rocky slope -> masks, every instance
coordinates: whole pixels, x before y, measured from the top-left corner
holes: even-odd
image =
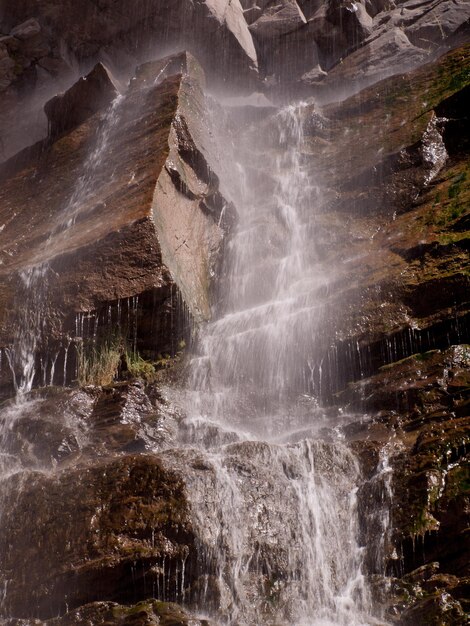
[[[202,70],[188,53],[140,66],[127,94],[121,97],[104,66],[99,65],[64,94],[46,103],[50,131],[49,138],[19,153],[3,165],[0,205],[2,259],[0,341],[5,347],[22,341],[15,331],[20,300],[35,281],[35,299],[23,301],[29,324],[35,325],[33,310],[40,310],[50,326],[39,339],[43,362],[56,360],[65,380],[74,377],[74,364],[65,362],[70,341],[79,336],[83,341],[106,325],[109,315],[120,325],[125,339],[140,316],[144,321],[135,339],[142,353],[174,353],[183,331],[178,326],[177,294],[181,293],[189,313],[198,322],[209,317],[211,281],[218,264],[224,233],[229,224],[232,210],[219,190],[217,148],[212,140],[204,96]],[[52,372],[42,374],[53,382]],[[78,316],[83,321],[78,329]]]
[[[4,105],[0,107],[0,159],[7,158],[31,141],[45,136],[46,122],[42,109],[47,99],[89,71],[98,60],[110,65],[122,78],[127,77],[137,63],[184,48],[195,54],[203,64],[212,86],[223,91],[266,91],[276,98],[285,98],[287,93],[311,95],[327,100],[339,93],[347,94],[389,75],[398,73],[434,58],[445,50],[468,40],[470,10],[465,0],[390,1],[363,0],[356,2],[336,0],[327,3],[314,0],[275,0],[255,2],[251,0],[181,0],[170,3],[159,0],[151,3],[141,0],[130,5],[127,1],[87,0],[79,5],[71,0],[18,1],[13,3],[3,0],[0,7],[0,98]]]
[[[226,189],[221,148],[215,140],[223,114],[207,96],[203,71],[189,52],[141,65],[124,93],[124,79],[134,64],[183,43],[202,60],[211,88],[258,89],[276,100],[295,93],[308,99],[302,111],[308,146],[302,156],[321,189],[321,209],[314,226],[321,264],[337,268],[334,281],[319,297],[325,320],[321,338],[298,349],[314,356],[312,393],[320,395],[328,413],[346,423],[340,432],[361,459],[365,480],[359,494],[364,545],[371,546],[366,559],[386,622],[402,625],[466,625],[470,608],[468,557],[469,473],[469,270],[468,266],[469,196],[468,92],[470,88],[469,3],[443,0],[428,2],[207,1],[164,3],[89,2],[23,1],[0,4],[0,124],[5,157],[28,145],[0,167],[0,342],[3,348],[0,378],[3,398],[13,394],[12,349],[20,340],[14,315],[38,311],[49,320],[37,345],[37,389],[23,406],[10,399],[1,406],[1,489],[0,578],[6,585],[0,608],[6,626],[89,624],[206,624],[179,608],[204,597],[204,587],[214,589],[215,604],[229,604],[228,597],[216,596],[215,566],[210,557],[218,509],[208,495],[217,490],[217,469],[196,451],[175,449],[175,439],[182,417],[162,394],[163,387],[179,385],[184,375],[179,365],[188,323],[210,317],[213,281],[235,213]],[[233,444],[225,464],[243,485],[252,511],[258,510],[260,484],[284,489],[285,476],[273,473],[268,445]],[[258,546],[263,575],[254,569],[247,574],[254,598],[263,591],[274,602],[285,556],[282,541],[274,551],[268,545],[287,517],[271,501],[272,520],[259,515],[268,539]],[[241,141],[261,125],[267,130],[251,169],[258,175],[266,150],[279,151],[279,138],[271,131],[273,108],[231,108],[224,131],[231,141]],[[32,264],[42,268],[40,298],[20,307]],[[208,503],[203,526],[197,521],[190,495],[192,482],[202,488]],[[100,372],[110,384],[64,389],[59,386],[75,381],[78,369],[87,384]],[[380,528],[376,512],[385,506],[391,512],[387,529]],[[384,553],[374,553],[377,532],[384,532]],[[105,373],[96,352],[112,354]],[[355,96],[331,104],[334,92]],[[25,124],[12,124],[12,114],[25,116]],[[47,103],[39,121],[30,117]],[[117,326],[120,337],[108,337]]]

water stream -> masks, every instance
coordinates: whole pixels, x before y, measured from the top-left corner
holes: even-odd
[[[320,188],[306,163],[304,124],[307,105],[302,103],[284,108],[256,132],[247,133],[226,153],[228,175],[222,183],[238,208],[238,224],[229,242],[215,319],[201,330],[190,367],[190,375],[184,400],[186,418],[181,426],[181,449],[199,454],[201,466],[187,467],[184,474],[198,543],[199,577],[188,604],[222,624],[244,626],[288,624],[299,626],[367,626],[379,623],[373,615],[371,596],[364,570],[364,546],[360,546],[357,492],[362,479],[358,461],[343,442],[331,435],[336,425],[323,416],[309,371],[315,358],[315,342],[323,328],[322,294],[327,292],[331,276],[322,264],[316,245],[315,218]],[[27,397],[38,375],[36,354],[46,333],[48,260],[65,247],[69,230],[75,227],[78,214],[92,202],[93,189],[101,174],[110,135],[117,130],[121,95],[108,110],[99,135],[64,209],[52,229],[42,257],[21,275],[27,297],[23,305],[17,338],[8,355],[19,403]],[[4,417],[0,440],[22,408],[15,406]],[[42,381],[53,383],[55,362],[53,358]],[[329,426],[330,440],[323,440],[320,429]],[[77,317],[77,334],[84,334],[82,317]],[[1,473],[6,477],[17,466],[11,465]],[[65,386],[67,346],[62,378]]]
[[[238,215],[238,227],[228,246],[225,274],[220,293],[221,303],[219,315],[203,332],[198,346],[199,354],[193,363],[191,388],[197,390],[193,399],[200,417],[209,416],[219,422],[265,436],[285,435],[289,431],[288,417],[294,403],[303,393],[303,400],[315,404],[314,399],[305,393],[312,388],[306,364],[312,354],[316,333],[320,331],[322,308],[317,294],[327,288],[330,277],[319,261],[314,238],[316,198],[320,191],[305,164],[303,118],[306,104],[288,106],[274,116],[272,127],[255,132],[246,145],[234,146],[236,169],[229,183],[235,196]],[[274,145],[263,151],[268,135],[275,135]],[[297,411],[293,418],[296,423],[300,417]]]
[[[317,403],[306,363],[315,357],[315,340],[322,327],[322,297],[331,278],[316,250],[315,213],[321,191],[305,161],[306,141],[303,128],[308,105],[303,103],[286,107],[274,116],[271,126],[252,131],[249,144],[234,146],[235,174],[226,182],[236,200],[239,224],[229,244],[217,316],[201,332],[196,354],[192,361],[183,434],[185,445],[197,446],[212,472],[189,472],[187,480],[196,524],[201,541],[202,571],[213,570],[212,588],[208,581],[198,601],[200,608],[208,606],[223,624],[292,624],[308,626],[358,626],[378,623],[373,615],[370,593],[363,570],[364,547],[360,546],[356,491],[361,481],[360,467],[348,447],[338,440],[323,441],[319,429],[329,423]],[[265,142],[268,135],[276,141]]]
[[[118,93],[106,112],[95,140],[81,168],[81,174],[78,178],[67,202],[50,227],[50,233],[41,250],[40,257],[31,259],[28,267],[19,273],[20,287],[16,309],[18,316],[13,344],[6,352],[18,401],[22,401],[32,389],[37,376],[42,373],[42,380],[53,385],[57,353],[53,356],[47,372],[47,363],[43,364],[44,372],[38,372],[38,352],[47,353],[48,326],[53,308],[48,301],[49,295],[48,285],[51,271],[50,263],[57,254],[66,250],[69,244],[70,232],[79,216],[92,201],[93,195],[104,177],[112,178],[106,168],[106,153],[110,139],[119,122],[119,107],[124,97]],[[65,357],[69,346],[64,346]],[[66,358],[63,366],[66,368]]]

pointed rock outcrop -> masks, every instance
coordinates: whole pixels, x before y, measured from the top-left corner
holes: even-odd
[[[191,316],[198,321],[210,318],[211,286],[232,207],[220,189],[216,134],[207,117],[207,103],[203,93],[204,75],[195,59],[187,52],[141,66],[125,95],[118,95],[103,66],[97,66],[89,76],[48,106],[54,136],[61,134],[53,143],[22,157],[20,165],[5,175],[0,193],[0,294],[2,313],[0,324],[1,344],[6,347],[14,340],[15,294],[22,290],[23,276],[39,271],[44,273],[41,283],[28,290],[29,294],[38,292],[42,317],[55,320],[55,328],[48,330],[48,339],[74,334],[74,315],[81,311],[98,311],[110,304],[120,311],[120,302],[144,294],[154,294],[141,298],[140,306],[157,307],[158,325],[148,329],[148,344],[141,349],[151,349],[156,354],[170,349],[158,339],[162,328],[166,343],[177,321],[175,293],[179,292]]]
[[[56,96],[47,102],[45,106],[45,112],[47,116],[49,125],[49,134],[50,138],[56,138],[68,131],[71,131],[105,106],[110,104],[118,94],[118,89],[109,71],[103,64],[99,63],[90,73],[83,77],[68,90],[64,93]]]

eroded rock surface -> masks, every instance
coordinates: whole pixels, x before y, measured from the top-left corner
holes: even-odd
[[[130,299],[141,295],[140,307],[158,307],[160,319],[149,331],[147,348],[157,353],[168,350],[167,337],[174,332],[177,322],[177,292],[181,294],[191,315],[199,321],[210,317],[211,283],[217,267],[224,235],[233,211],[219,189],[218,147],[211,133],[203,87],[203,73],[195,60],[187,53],[142,66],[125,95],[118,95],[101,65],[65,94],[54,99],[46,106],[51,118],[52,138],[23,153],[4,166],[0,203],[2,248],[1,292],[2,306],[1,334],[3,346],[16,342],[11,322],[16,303],[15,294],[41,273],[42,278],[35,292],[39,299],[34,305],[54,324],[50,336],[63,343],[77,332],[75,313],[96,310],[96,317],[110,305],[117,317],[127,306],[127,315],[139,316],[139,305],[132,314]],[[70,112],[66,118],[62,114],[64,107]]]
[[[200,620],[190,615],[175,604],[158,601],[145,601],[132,606],[124,606],[109,602],[98,602],[87,605],[75,611],[71,611],[63,617],[55,618],[46,621],[38,620],[27,620],[15,619],[4,622],[5,626],[87,626],[91,624],[99,626],[209,626],[209,622],[204,619]]]
[[[469,50],[466,46],[443,57],[439,62],[403,76],[386,80],[339,105],[326,106],[319,115],[312,106],[305,109],[305,123],[311,138],[306,150],[311,154],[311,171],[322,186],[322,208],[315,227],[321,230],[321,253],[325,264],[337,268],[334,287],[326,301],[331,336],[324,342],[337,343],[337,348],[349,363],[345,370],[338,368],[335,352],[325,357],[333,379],[339,381],[372,373],[385,362],[395,361],[417,352],[458,343],[468,337],[468,232],[466,227],[468,210],[468,145],[460,137],[466,136],[467,114],[460,108],[467,99]],[[339,148],[342,166],[336,167]]]
[[[390,74],[397,74],[343,101],[320,108],[309,100],[302,108],[307,139],[300,159],[322,190],[314,198],[322,205],[312,229],[320,264],[337,268],[335,280],[312,293],[325,321],[320,337],[299,337],[297,373],[308,363],[311,389],[346,426],[320,434],[330,440],[344,436],[360,458],[365,479],[358,494],[368,572],[376,576],[376,597],[390,623],[464,626],[469,609],[468,532],[469,501],[468,320],[469,145],[468,140],[469,48],[467,44],[469,5],[461,0],[416,2],[283,0],[154,3],[21,1],[2,9],[0,47],[1,127],[12,127],[12,111],[35,110],[57,91],[65,92],[47,104],[51,125],[49,138],[22,128],[28,143],[42,140],[3,165],[0,198],[0,344],[9,348],[16,338],[11,314],[27,291],[31,265],[41,268],[45,297],[27,304],[49,314],[45,337],[54,341],[53,351],[43,350],[36,382],[49,389],[30,395],[28,403],[10,402],[1,406],[1,579],[8,581],[1,608],[9,626],[92,624],[206,624],[170,602],[200,604],[229,615],[240,593],[253,608],[252,622],[273,619],[276,602],[284,607],[286,623],[292,620],[306,584],[317,583],[319,555],[312,552],[307,582],[297,574],[315,530],[304,521],[305,536],[286,533],[300,518],[299,485],[317,463],[314,484],[334,484],[342,507],[328,550],[344,559],[343,537],[349,522],[348,497],[357,466],[349,450],[335,463],[342,471],[331,475],[332,444],[321,442],[282,446],[238,441],[235,433],[217,430],[186,434],[185,443],[206,437],[226,446],[222,455],[177,446],[182,416],[162,398],[160,385],[132,381],[131,357],[120,344],[108,385],[69,390],[52,388],[75,381],[77,373],[76,339],[93,343],[112,326],[123,332],[131,354],[143,354],[166,370],[180,344],[179,317],[206,320],[210,314],[212,280],[232,218],[228,194],[221,188],[220,151],[212,136],[219,109],[205,98],[201,67],[186,53],[141,65],[125,94],[101,64],[69,90],[78,63],[88,72],[100,58],[122,68],[151,56],[150,49],[183,43],[200,54],[212,84],[235,84],[258,89],[276,98],[298,92],[327,102],[338,90],[343,97]],[[264,166],[284,148],[270,118],[277,113],[268,107],[234,111],[229,138],[240,140],[257,125],[267,128],[248,170],[267,203],[277,188]],[[220,571],[246,565],[238,587],[220,585]],[[0,375],[3,391],[11,392],[10,352],[3,350]],[[266,228],[273,246],[280,245],[283,223],[276,217]],[[238,536],[224,506],[224,498],[236,501]],[[4,156],[9,156],[18,135],[2,134]],[[305,415],[312,421],[317,414],[306,401]],[[419,71],[402,72],[430,60]],[[23,95],[34,88],[34,104]],[[444,47],[456,49],[436,60]]]

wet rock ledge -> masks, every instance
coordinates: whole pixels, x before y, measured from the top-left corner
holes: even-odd
[[[219,188],[220,166],[212,127],[215,121],[208,122],[209,106],[203,93],[204,74],[192,55],[185,53],[140,66],[127,91],[120,96],[112,77],[101,64],[64,94],[47,103],[50,137],[23,151],[2,166],[0,200],[1,246],[0,287],[0,346],[5,349],[14,344],[18,310],[38,308],[49,325],[39,343],[42,351],[43,379],[52,377],[51,362],[57,360],[57,371],[70,381],[76,374],[69,343],[78,338],[84,340],[104,326],[121,326],[126,342],[133,326],[135,348],[150,358],[175,353],[183,334],[178,326],[182,314],[200,321],[209,318],[211,285],[217,269],[225,233],[229,227],[232,209]],[[32,305],[27,284],[34,266],[41,277],[39,300]],[[11,385],[11,372],[2,368],[1,386]]]

